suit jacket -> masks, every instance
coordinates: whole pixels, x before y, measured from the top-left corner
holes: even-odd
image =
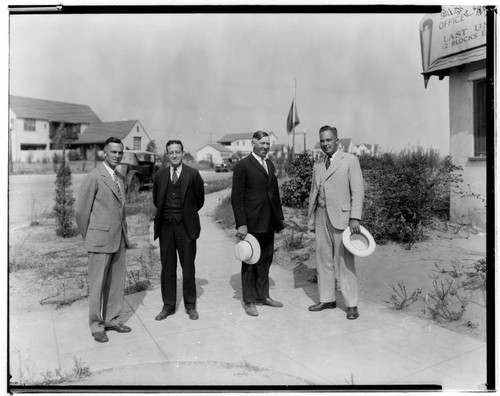
[[[263,166],[251,154],[238,162],[233,171],[233,177],[231,198],[231,202],[237,228],[242,225],[247,225],[249,233],[280,232],[284,227],[283,222],[284,218],[281,203],[275,167],[270,160],[266,160],[268,170],[270,174],[267,174]]]
[[[84,240],[87,251],[99,253],[113,253],[119,250],[122,234],[125,239],[125,243],[127,247],[130,245],[127,232],[127,225],[125,217],[125,205],[121,205],[115,182],[103,163],[99,163],[87,176],[81,185],[76,203],[75,216],[78,228]],[[122,197],[122,202],[125,202],[123,176],[117,171]]]
[[[339,151],[326,171],[325,190],[325,197],[327,213],[332,224],[336,229],[343,230],[349,225],[349,219],[352,218],[360,220],[362,215],[362,210],[364,195],[364,187],[362,174],[358,158],[351,154]],[[326,156],[318,160],[314,165],[312,182],[308,208],[308,229],[315,229],[315,212],[317,205],[317,198],[319,193],[320,177],[320,167],[325,167]]]
[[[198,239],[201,229],[200,221],[198,211],[204,206],[204,183],[198,170],[183,164],[182,171],[178,180],[181,184],[181,195],[183,220],[188,236],[193,240]],[[154,221],[154,237],[155,241],[159,237],[161,224],[163,218],[166,195],[170,180],[170,166],[158,172],[155,177],[153,189],[153,202],[156,208],[157,208]]]

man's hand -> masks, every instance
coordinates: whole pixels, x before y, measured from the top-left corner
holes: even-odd
[[[349,224],[351,231],[351,233],[355,234],[359,234],[360,232],[360,224],[359,220],[355,219],[350,219]]]
[[[237,237],[243,240],[246,236],[248,233],[248,229],[246,225],[243,225],[237,228],[236,238]]]

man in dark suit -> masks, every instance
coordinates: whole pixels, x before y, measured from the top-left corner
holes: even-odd
[[[125,217],[125,202],[123,176],[115,170],[122,158],[124,146],[120,139],[111,137],[105,142],[104,153],[104,161],[88,174],[81,185],[78,198],[76,202],[75,217],[79,230],[84,240],[89,259],[89,324],[92,335],[97,342],[107,342],[106,329],[124,333],[132,330],[118,321],[123,301],[126,276],[125,249],[130,245],[127,235],[127,225]]]
[[[154,319],[162,320],[175,313],[176,306],[177,274],[177,254],[178,252],[183,274],[183,296],[185,309],[190,319],[195,320],[199,317],[196,307],[197,291],[196,293],[195,270],[196,242],[200,234],[201,226],[198,212],[204,204],[204,183],[198,171],[182,163],[184,155],[183,145],[180,140],[169,140],[166,145],[167,154],[171,165],[156,174],[153,190],[153,203],[157,209],[154,221],[154,239],[160,238],[160,253],[162,266],[161,277],[161,288],[163,303],[162,311]]]
[[[283,307],[282,303],[269,297],[269,270],[273,259],[274,243],[274,232],[280,232],[284,227],[283,222],[284,218],[282,210],[275,167],[267,157],[270,146],[269,133],[262,131],[256,131],[252,139],[253,152],[238,162],[234,169],[231,199],[237,230],[237,237],[244,240],[248,232],[254,235],[261,247],[261,256],[258,262],[253,265],[242,262],[241,270],[243,302],[246,313],[251,316],[259,316],[255,305],[267,305],[273,307]]]

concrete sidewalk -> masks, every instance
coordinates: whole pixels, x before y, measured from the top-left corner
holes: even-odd
[[[202,213],[202,234],[199,240],[196,260],[199,321],[190,321],[180,300],[176,314],[159,323],[154,318],[162,306],[160,288],[126,296],[123,319],[132,329],[132,333],[122,334],[108,331],[109,343],[96,343],[90,335],[87,322],[87,301],[82,301],[64,309],[33,313],[26,316],[10,318],[10,371],[15,382],[28,377],[42,381],[44,372],[59,369],[63,372],[72,372],[77,359],[91,370],[92,375],[77,385],[94,387],[104,385],[201,386],[220,385],[324,385],[337,386],[360,385],[438,385],[447,390],[481,390],[486,380],[486,344],[370,301],[362,300],[359,305],[360,317],[354,321],[347,321],[341,300],[337,309],[311,313],[306,308],[317,300],[317,285],[299,281],[292,272],[275,265],[271,266],[271,297],[284,302],[284,308],[258,307],[259,317],[247,317],[241,305],[240,266],[233,254],[234,243],[215,223],[209,213],[221,195],[211,194]],[[181,282],[178,282],[178,298],[182,297]]]

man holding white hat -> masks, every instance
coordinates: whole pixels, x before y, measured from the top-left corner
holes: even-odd
[[[280,231],[284,228],[283,221],[284,220],[275,168],[273,164],[267,157],[270,146],[270,138],[268,133],[264,131],[256,131],[252,139],[253,152],[238,162],[233,171],[233,180],[231,196],[231,202],[234,214],[237,231],[236,236],[245,241],[237,245],[236,256],[242,260],[241,272],[243,301],[245,312],[251,316],[258,316],[256,305],[265,305],[273,307],[283,307],[282,303],[269,297],[269,270],[273,259],[274,245],[274,233]]]
[[[363,179],[359,161],[356,156],[339,150],[339,141],[335,127],[323,126],[319,131],[321,149],[326,155],[314,164],[308,211],[308,229],[316,234],[316,261],[320,302],[309,307],[309,311],[314,312],[336,308],[335,281],[337,279],[346,304],[346,318],[352,320],[359,317],[358,308],[358,285],[355,267],[354,256],[344,245],[342,241],[343,232],[348,226],[352,234],[360,234],[360,224],[364,195]]]

